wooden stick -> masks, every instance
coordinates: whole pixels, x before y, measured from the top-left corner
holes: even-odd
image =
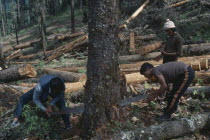
[[[129,51],[133,53],[135,53],[136,48],[135,47],[135,36],[134,32],[131,32],[130,35],[130,50]]]
[[[179,2],[175,4],[173,4],[169,6],[168,7],[168,8],[177,7],[190,1],[191,0],[186,0]]]

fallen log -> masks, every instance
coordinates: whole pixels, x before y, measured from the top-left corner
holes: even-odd
[[[196,71],[207,70],[209,67],[209,63],[208,65],[209,61],[206,57],[206,59],[203,59],[192,62],[190,62],[191,64],[190,65],[194,71]],[[189,65],[189,62],[187,62],[185,63]]]
[[[186,3],[190,1],[191,0],[185,0],[180,2],[179,2],[171,5],[166,8],[168,8],[177,7]]]
[[[39,62],[9,62],[9,64],[37,64],[41,62]]]
[[[198,55],[205,54],[210,52],[210,42],[209,44],[205,43],[207,44],[203,44],[202,46],[196,47],[192,47],[188,49],[188,54],[193,55]]]
[[[206,66],[205,65],[206,62],[209,61],[210,55],[205,55],[201,56],[187,57],[180,57],[178,61],[185,63],[189,65],[191,65],[191,62],[196,61],[200,61],[202,65],[201,66],[202,68],[200,69],[205,69]],[[150,63],[155,66],[158,65],[162,64],[162,62],[160,61],[149,60],[147,61],[143,61],[131,64],[121,64],[120,67],[122,69],[140,69],[140,67],[143,63],[147,62]],[[208,60],[205,60],[206,59]]]
[[[0,90],[3,92],[9,93],[7,92],[17,94],[22,94],[30,90],[32,88],[28,87],[21,86],[9,85],[1,84],[0,86]]]
[[[63,53],[66,53],[72,50],[85,44],[88,42],[88,35],[85,35],[81,37],[74,41],[67,44],[56,49],[55,49],[53,54],[46,59],[49,61],[61,56]]]
[[[80,90],[84,90],[85,81],[81,82],[69,83],[65,83],[66,87],[65,93],[68,94],[72,93],[73,92],[79,91]]]
[[[138,51],[137,49],[137,51],[139,54],[144,55],[149,53],[157,49],[161,48],[162,44],[162,42],[156,42],[156,43],[141,47]]]
[[[196,86],[192,87],[189,87],[184,94],[185,95],[191,95],[196,91],[198,93],[203,93],[201,92],[206,93],[210,93],[210,86]]]
[[[135,53],[136,48],[135,47],[135,36],[134,32],[131,32],[130,35],[130,50],[129,51],[133,53]]]
[[[150,34],[146,35],[140,36],[135,36],[135,40],[151,40],[156,38],[156,35],[154,34]],[[125,38],[121,40],[129,40],[131,38],[125,37]]]
[[[33,67],[34,66],[32,66],[28,64],[27,65],[23,65],[15,67],[10,68],[0,71],[0,81],[3,82],[10,82],[24,79],[29,78],[37,77],[36,76],[36,72]]]
[[[55,36],[54,40],[62,41],[66,41],[72,38],[73,38],[86,34],[83,32],[78,32],[78,33],[63,35],[61,35]]]
[[[8,59],[14,58],[12,57],[21,51],[21,49],[18,49],[18,50],[14,52],[10,55],[5,58],[5,59],[10,60]]]
[[[102,139],[118,140],[122,139],[127,140],[150,140],[148,139],[155,140],[162,140],[175,138],[183,136],[197,132],[201,130],[208,129],[210,128],[210,113],[204,113],[202,114],[194,115],[190,117],[177,120],[173,121],[165,121],[165,122],[147,127],[140,128],[133,130],[125,132],[121,132],[121,133],[109,136],[105,136],[103,137],[101,136],[93,138],[93,140]]]
[[[17,59],[21,60],[32,59],[33,59],[41,55],[44,55],[44,52],[43,51],[35,54],[32,54],[21,56]],[[48,50],[50,51],[46,51],[46,55],[48,56],[52,54],[54,50]]]
[[[147,0],[143,3],[143,5],[138,8],[132,15],[132,16],[128,18],[125,22],[127,23],[120,25],[120,29],[128,27],[125,25],[129,23],[138,16],[149,3],[151,1]]]
[[[149,53],[145,55],[143,55],[143,56],[139,54],[131,55],[120,56],[119,59],[119,60],[121,63],[132,62],[138,61],[147,60],[153,59],[161,54],[160,52],[152,52],[154,53]]]
[[[41,42],[38,40],[30,42],[29,42],[22,44],[20,44],[16,46],[14,46],[14,49],[22,49],[26,48],[31,47],[36,44],[39,44]]]
[[[191,54],[193,51],[194,50],[200,49],[201,48],[206,49],[204,48],[209,48],[210,44],[210,43],[202,43],[198,44],[195,44],[183,45],[182,49],[183,53],[187,54]],[[199,52],[198,50],[197,52]]]
[[[86,67],[68,67],[70,68],[67,67],[65,68],[54,68],[57,70],[63,71],[74,72],[78,73],[82,71],[86,71]]]
[[[85,74],[70,72],[57,70],[55,69],[45,68],[44,67],[43,72],[47,74],[51,74],[56,75],[64,79],[65,82],[75,82],[84,81],[86,80],[86,76]]]

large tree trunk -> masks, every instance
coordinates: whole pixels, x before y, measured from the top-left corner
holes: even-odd
[[[70,3],[71,11],[71,32],[74,33],[75,33],[75,23],[74,10],[74,0],[71,0],[71,5]]]
[[[90,44],[88,50],[87,78],[85,89],[85,107],[83,115],[82,126],[82,135],[87,138],[90,134],[91,135],[93,130],[101,126],[111,118],[111,109],[114,104],[120,100],[120,71],[118,61],[119,50],[118,33],[117,20],[118,22],[118,5],[119,5],[117,0],[89,0],[89,16],[90,14],[89,30]]]
[[[70,72],[57,70],[48,68],[44,68],[46,69],[43,69],[43,73],[44,72],[48,74],[51,74],[56,75],[64,79],[65,82],[77,82],[86,80],[86,76],[85,74]]]
[[[202,113],[204,114],[200,114],[192,116],[189,118],[183,118],[179,120],[173,121],[166,121],[160,124],[153,125],[148,127],[141,128],[134,130],[126,132],[122,132],[119,134],[97,138],[93,138],[93,140],[102,139],[110,140],[108,139],[115,140],[121,140],[119,139],[128,140],[163,140],[175,138],[198,132],[198,131],[210,128],[210,113]]]
[[[46,49],[45,49],[47,46],[46,31],[46,25],[45,21],[46,23],[45,17],[46,9],[45,4],[45,0],[41,0],[41,26],[40,24],[41,30],[41,38],[42,46],[45,58],[47,58],[46,51]]]
[[[24,79],[29,78],[36,77],[36,72],[33,67],[34,66],[28,65],[23,65],[19,66],[10,68],[0,71],[0,81],[3,82],[10,82]]]
[[[4,5],[2,1],[3,0],[0,0],[0,6],[1,16],[2,26],[3,36],[7,35],[6,34],[5,22],[4,15],[4,11],[3,13],[4,9],[3,11],[3,5]]]

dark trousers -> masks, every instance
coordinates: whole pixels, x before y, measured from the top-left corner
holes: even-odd
[[[35,88],[34,88],[30,90],[21,96],[19,101],[15,110],[14,115],[16,118],[20,118],[20,117],[22,114],[23,108],[25,104],[27,104],[33,100],[33,95]],[[56,105],[59,109],[60,110],[64,110],[66,109],[65,100],[66,99],[62,98],[56,103]],[[62,115],[62,118],[66,127],[69,127],[70,125],[69,114],[64,114],[66,115]],[[48,100],[44,101],[41,100],[42,103],[46,102]]]
[[[166,95],[166,99],[168,103],[166,108],[164,110],[164,114],[171,114],[175,112],[177,110],[180,98],[181,98],[193,80],[195,76],[195,73],[191,67],[188,67],[187,71],[183,74],[178,77],[177,78],[173,84],[173,87],[171,91]]]

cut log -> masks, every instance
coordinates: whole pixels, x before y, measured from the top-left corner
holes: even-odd
[[[8,59],[6,60],[11,60],[16,59],[22,56],[24,54],[20,53],[16,53],[18,54],[15,54]]]
[[[131,55],[120,56],[119,59],[119,60],[121,63],[134,62],[138,61],[147,60],[153,59],[160,55],[162,53],[158,52],[152,52],[154,53],[149,53],[143,56],[139,54]]]
[[[207,66],[205,66],[205,63],[209,63],[207,61],[209,60],[210,56],[210,55],[205,55],[201,56],[187,57],[180,57],[179,60],[181,62],[183,62],[189,65],[190,65],[192,61],[200,61],[202,65],[201,64],[201,69],[206,69]],[[155,65],[159,65],[163,63],[161,61],[157,61],[151,60],[149,61],[143,61],[131,64],[122,64],[121,63],[120,68],[124,70],[125,69],[139,69],[142,64],[146,62],[150,63],[155,66]]]
[[[154,34],[150,34],[146,35],[140,36],[135,36],[135,40],[151,40],[156,38],[156,35]],[[127,37],[122,40],[127,40],[131,39]]]
[[[179,2],[175,4],[171,4],[173,5],[168,6],[168,8],[177,7],[186,3],[190,1],[191,0],[185,0],[180,2]]]
[[[210,86],[195,86],[193,87],[189,87],[184,94],[185,95],[192,95],[195,91],[199,93],[203,93],[201,92],[206,93],[210,93]]]
[[[63,71],[74,72],[78,73],[82,71],[86,71],[86,67],[69,67],[71,68],[65,67],[67,68],[54,68],[57,70]]]
[[[79,91],[80,90],[84,90],[85,81],[81,82],[69,83],[65,83],[66,87],[65,93],[68,94],[72,93],[73,92]]]
[[[194,115],[188,118],[184,118],[174,121],[166,121],[160,124],[152,125],[148,127],[140,128],[130,131],[125,132],[121,132],[121,133],[109,136],[99,137],[101,138],[97,137],[93,138],[93,140],[102,139],[106,139],[106,140],[110,139],[115,140],[119,140],[123,139],[128,140],[150,140],[148,139],[155,140],[163,140],[175,138],[180,137],[197,132],[201,130],[209,129],[210,123],[210,113],[204,113],[202,114]]]
[[[24,79],[29,78],[37,77],[36,76],[36,72],[33,67],[34,66],[32,66],[28,64],[27,65],[23,65],[15,67],[10,68],[0,71],[0,81],[3,82],[10,82]]]
[[[22,56],[19,57],[19,61],[20,60],[33,59],[41,55],[44,55],[44,52],[38,52],[40,53],[26,55]],[[54,50],[48,50],[50,51],[46,51],[46,55],[48,56],[52,54]]]
[[[22,94],[30,90],[32,88],[28,87],[21,86],[9,85],[2,84],[0,85],[0,89],[3,93],[3,91],[6,92],[17,94]]]
[[[61,56],[62,55],[64,54],[62,53],[66,53],[72,50],[85,44],[88,42],[88,35],[85,35],[81,37],[74,41],[67,44],[56,49],[55,50],[53,54],[46,59],[49,61]]]
[[[37,64],[41,62],[39,62],[9,62],[9,64]]]
[[[30,42],[29,42],[22,44],[20,44],[16,46],[14,46],[14,49],[21,49],[31,47],[36,44],[39,44],[41,42],[38,40]]]
[[[127,23],[125,24],[120,25],[119,29],[120,27],[120,29],[127,28],[127,25],[125,25],[129,23],[138,16],[149,3],[151,1],[147,0],[146,0],[141,7],[140,7],[133,13],[131,17],[129,17],[125,22]]]
[[[149,53],[157,49],[161,48],[162,44],[162,42],[156,42],[156,43],[141,47],[138,51],[137,49],[137,51],[139,54],[144,55]]]
[[[133,53],[135,53],[136,48],[135,47],[135,36],[134,32],[131,32],[130,35],[130,50],[129,51]]]
[[[183,45],[182,49],[183,53],[188,54],[196,53],[196,51],[199,55],[199,53],[204,53],[202,52],[206,53],[204,50],[207,50],[209,53],[210,48],[209,50],[210,46],[210,43],[202,43],[198,44],[195,44]],[[200,51],[199,52],[200,47],[201,49],[202,50],[204,51]],[[198,54],[194,54],[196,55]]]
[[[42,70],[44,71],[43,72],[47,74],[51,74],[56,75],[64,79],[65,82],[75,82],[84,81],[86,80],[86,76],[85,74],[70,72],[65,71],[61,71],[54,69],[46,68]]]
[[[201,66],[199,61],[194,61],[196,62],[191,62],[191,66],[194,71],[200,71],[201,70]]]
[[[73,38],[86,34],[83,32],[78,32],[78,33],[63,35],[61,35],[55,36],[54,40],[62,41],[66,41],[72,38]]]
[[[21,50],[22,49],[18,49],[18,50],[14,52],[10,55],[5,58],[5,59],[10,60],[8,59],[12,58],[12,56],[13,56],[20,52]]]

